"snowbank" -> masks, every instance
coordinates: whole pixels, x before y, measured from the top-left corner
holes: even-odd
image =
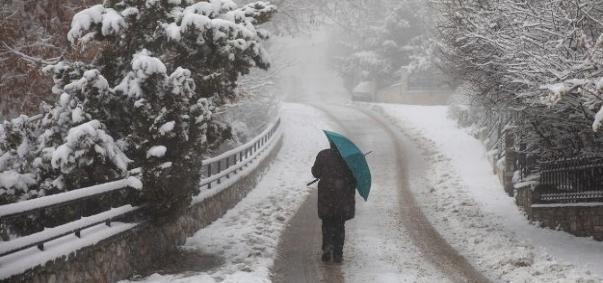
[[[577,238],[564,232],[543,229],[529,223],[514,203],[512,198],[507,197],[486,159],[486,150],[480,142],[462,130],[457,128],[454,122],[447,118],[447,106],[418,106],[377,104],[374,109],[390,118],[393,124],[401,128],[423,151],[422,153],[431,165],[427,174],[422,178],[413,173],[411,183],[416,194],[430,220],[450,243],[468,257],[476,267],[491,277],[502,281],[515,282],[601,282],[603,271],[599,266],[603,260],[603,243],[585,238]]]
[[[187,240],[184,249],[200,251],[205,254],[213,254],[224,258],[224,264],[218,268],[207,272],[194,274],[188,273],[172,275],[153,274],[142,281],[149,283],[172,282],[270,282],[270,269],[273,264],[280,235],[285,228],[287,222],[295,213],[307,195],[310,189],[305,186],[306,182],[312,179],[309,169],[312,165],[315,153],[328,145],[320,129],[330,128],[322,114],[312,107],[294,104],[285,104],[282,113],[284,135],[282,148],[269,170],[255,189],[247,197],[220,219],[198,232]]]

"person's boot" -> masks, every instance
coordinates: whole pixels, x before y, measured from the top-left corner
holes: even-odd
[[[338,263],[338,264],[342,263],[343,259],[343,257],[341,253],[334,253],[333,257],[333,261],[334,263]]]

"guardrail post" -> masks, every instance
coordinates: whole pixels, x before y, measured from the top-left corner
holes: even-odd
[[[231,157],[229,156],[225,158],[226,163],[225,170],[229,170],[227,169],[230,168],[230,159]],[[230,178],[230,173],[228,173],[227,175],[226,173],[226,178]]]
[[[218,161],[217,164],[218,168],[217,166],[217,173],[220,173],[221,171],[221,161]],[[217,181],[218,184],[221,184],[221,178],[218,178]]]
[[[239,152],[239,163],[242,163],[243,161],[243,152]],[[243,169],[242,165],[240,168],[239,166],[239,171],[242,171]]]
[[[211,164],[213,163],[209,163],[208,165],[207,163],[207,176],[208,178],[212,176],[212,168]],[[210,181],[207,185],[207,188],[210,189],[211,189],[211,183]]]

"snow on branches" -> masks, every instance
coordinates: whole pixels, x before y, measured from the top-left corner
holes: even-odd
[[[334,19],[341,27],[340,36],[343,35],[340,56],[336,61],[335,67],[348,83],[348,87],[352,87],[362,81],[375,81],[379,87],[387,86],[399,80],[401,67],[411,64],[417,57],[429,28],[428,20],[426,16],[427,8],[421,1],[406,0],[404,1],[376,1],[359,4],[352,1],[348,3],[350,11],[346,13],[338,12]],[[414,64],[418,66],[424,66],[427,59],[421,64]]]
[[[569,155],[598,152],[597,148],[603,145],[602,138],[591,131],[600,128],[601,115],[597,114],[603,104],[603,94],[600,83],[603,73],[603,50],[600,38],[603,31],[603,25],[599,19],[603,17],[603,12],[598,8],[600,1],[585,0],[569,1],[550,0],[542,1],[457,1],[446,0],[433,2],[442,16],[438,18],[438,30],[441,42],[440,52],[454,74],[471,85],[477,95],[475,99],[488,109],[494,108],[499,112],[511,111],[521,113],[523,126],[531,136],[530,143],[538,144],[542,151],[552,155]]]
[[[59,169],[64,173],[71,173],[75,168],[83,166],[89,166],[93,164],[108,161],[112,162],[115,167],[123,172],[127,171],[127,165],[130,161],[125,155],[116,145],[113,139],[104,131],[103,126],[98,120],[93,120],[69,129],[68,133],[64,140],[65,143],[61,145],[52,153],[51,163],[54,169]],[[96,160],[99,158],[103,160]]]
[[[122,30],[127,26],[123,16],[118,13],[113,9],[104,7],[100,4],[98,4],[82,11],[76,14],[73,18],[70,30],[67,35],[70,42],[74,44],[76,40],[84,44],[91,40],[99,31],[102,36],[107,36],[120,34]],[[92,30],[94,26],[99,30]]]

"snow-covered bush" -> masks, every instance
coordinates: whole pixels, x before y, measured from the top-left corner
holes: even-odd
[[[58,96],[55,106],[45,106],[43,115],[33,121],[25,117],[5,123],[0,129],[0,193],[20,190],[25,197],[2,198],[11,201],[73,189],[126,176],[128,168],[141,167],[144,186],[144,198],[152,204],[150,211],[160,217],[186,207],[199,182],[202,158],[231,136],[229,125],[215,120],[213,114],[222,104],[236,101],[238,77],[254,68],[269,68],[269,63],[261,42],[268,38],[268,33],[257,26],[270,20],[276,10],[275,6],[260,1],[238,7],[232,0],[193,1],[189,0],[134,0],[108,1],[83,10],[75,15],[67,36],[73,47],[81,51],[90,46],[102,46],[100,53],[90,62],[62,61],[44,68],[54,81],[52,92]]]
[[[264,2],[256,2],[239,7],[231,0],[189,1],[159,1],[127,0],[122,1],[109,1],[86,9],[75,15],[68,36],[70,41],[79,48],[84,48],[93,41],[104,42],[107,46],[96,60],[89,64],[97,69],[86,68],[81,78],[74,79],[70,76],[55,76],[56,88],[78,97],[86,97],[90,105],[83,105],[84,112],[105,124],[108,132],[133,162],[133,166],[142,166],[145,198],[154,204],[153,213],[162,214],[175,208],[185,208],[199,181],[202,156],[230,137],[230,127],[213,119],[213,111],[222,104],[234,101],[237,95],[236,87],[239,76],[247,73],[253,68],[269,68],[267,56],[260,43],[269,37],[267,32],[257,27],[270,19],[276,8]],[[80,63],[64,63],[76,69],[87,65]],[[65,66],[55,66],[60,72]]]
[[[67,178],[77,178],[79,179],[67,183],[74,183],[79,184],[88,183],[92,184],[106,182],[116,178],[120,174],[110,173],[102,169],[109,163],[118,172],[125,172],[130,161],[118,147],[111,136],[106,133],[102,124],[97,120],[93,120],[74,127],[69,130],[67,135],[64,139],[65,143],[61,145],[52,152],[51,163],[52,167],[59,170]],[[92,180],[81,180],[81,178],[88,178]]]
[[[45,194],[37,189],[29,189],[37,185],[37,179],[28,166],[27,160],[30,156],[29,152],[35,142],[35,136],[33,130],[29,121],[29,117],[23,115],[9,121],[4,121],[0,126],[0,204],[8,203]]]

